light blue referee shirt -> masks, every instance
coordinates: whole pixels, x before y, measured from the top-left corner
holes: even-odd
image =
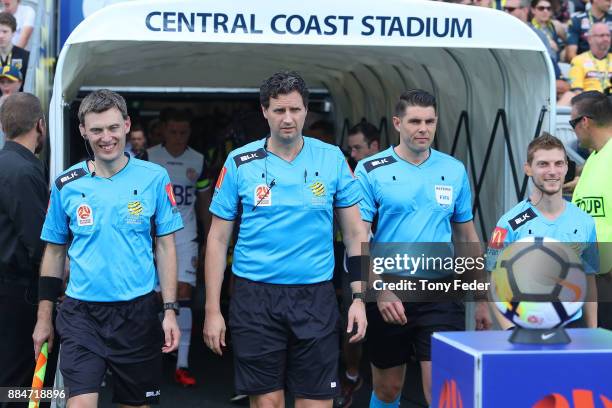
[[[239,234],[233,257],[233,272],[238,276],[255,281],[277,284],[308,284],[331,280],[334,268],[333,239],[333,207],[349,207],[361,201],[360,188],[339,148],[312,138],[304,137],[304,146],[292,162],[288,162],[264,149],[265,139],[257,140],[231,152],[228,157],[217,181],[210,211],[218,217],[228,220],[236,220],[242,207]]]
[[[365,198],[359,204],[362,219],[371,223],[378,214],[377,227],[372,241],[375,245],[373,251],[388,257],[399,250],[405,249],[412,256],[452,256],[452,250],[444,251],[444,246],[407,245],[383,248],[380,244],[393,243],[450,243],[452,238],[451,222],[462,223],[472,220],[470,184],[463,163],[448,155],[430,148],[430,157],[418,166],[401,159],[392,146],[387,149],[360,161],[355,170]],[[448,271],[417,270],[410,273],[411,276],[435,278],[447,275]],[[387,271],[391,273],[408,274],[401,271]]]
[[[50,243],[65,245],[73,237],[68,252],[70,260],[70,278],[66,293],[70,297],[85,301],[127,301],[151,292],[157,286],[157,274],[153,261],[151,229],[153,223],[157,237],[166,235],[181,229],[183,225],[172,191],[172,186],[166,170],[155,164],[130,158],[126,166],[111,178],[94,176],[89,172],[86,162],[81,162],[73,166],[58,177],[53,184],[48,211],[41,235],[41,239]]]

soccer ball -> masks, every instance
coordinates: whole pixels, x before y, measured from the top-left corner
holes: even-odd
[[[495,268],[492,272],[491,290],[496,306],[504,316],[517,326],[533,329],[550,329],[564,325],[582,308],[586,294],[586,278],[581,261],[571,246],[549,238],[537,237],[526,237],[507,246],[498,258]]]

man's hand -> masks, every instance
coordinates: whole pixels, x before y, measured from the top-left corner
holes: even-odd
[[[361,341],[364,337],[366,332],[367,326],[367,321],[364,302],[360,299],[354,299],[349,309],[348,314],[348,318],[347,333],[351,333],[355,324],[357,324],[357,331],[354,335],[349,338],[349,343],[355,343]]]
[[[180,331],[176,319],[176,313],[172,310],[166,310],[164,314],[164,318],[162,323],[162,327],[164,332],[164,345],[162,348],[162,353],[169,353],[177,349],[179,344],[180,336]]]
[[[42,346],[45,342],[48,342],[48,352],[51,352],[52,350],[54,339],[54,330],[51,318],[39,318],[38,319],[32,336],[34,345],[34,359],[36,360],[41,350]]]
[[[567,194],[573,193],[574,190],[578,182],[580,177],[578,176],[577,175],[574,179],[564,184],[563,185],[563,192]]]
[[[476,330],[487,330],[491,329],[492,325],[492,321],[489,310],[487,301],[480,301],[476,303],[475,316],[475,326]]]
[[[221,313],[218,311],[216,312],[206,312],[203,330],[203,335],[205,343],[215,354],[222,355],[222,347],[226,347],[225,339],[226,327],[224,319]]]
[[[377,302],[378,308],[385,322],[392,324],[405,325],[407,322],[404,306],[397,296],[392,291],[382,291],[379,295]]]

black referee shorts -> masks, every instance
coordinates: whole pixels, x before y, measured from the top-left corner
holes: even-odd
[[[57,329],[61,338],[60,369],[70,397],[88,393],[98,393],[107,367],[113,373],[114,385],[113,402],[126,405],[139,406],[159,403],[162,362],[161,348],[164,340],[159,314],[161,309],[155,294],[151,293],[126,302],[87,302],[68,298],[60,305],[56,322]]]
[[[403,303],[407,320],[406,325],[399,325],[386,323],[379,311],[377,303],[373,302],[366,305],[366,309],[368,321],[367,341],[367,348],[370,361],[376,368],[385,369],[395,367],[406,363],[412,354],[416,353],[417,361],[431,361],[431,336],[434,332],[453,331],[465,331],[465,309],[463,304],[459,302],[421,302]]]
[[[230,306],[229,328],[231,332],[234,352],[236,391],[241,394],[260,395],[287,388],[297,398],[324,400],[331,399],[340,391],[337,376],[339,353],[339,316],[334,287],[331,282],[306,285],[273,285],[237,278]]]

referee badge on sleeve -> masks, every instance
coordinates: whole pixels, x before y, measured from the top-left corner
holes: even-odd
[[[453,196],[453,187],[446,185],[435,185],[435,195],[437,203],[444,208],[448,207],[452,204]]]

